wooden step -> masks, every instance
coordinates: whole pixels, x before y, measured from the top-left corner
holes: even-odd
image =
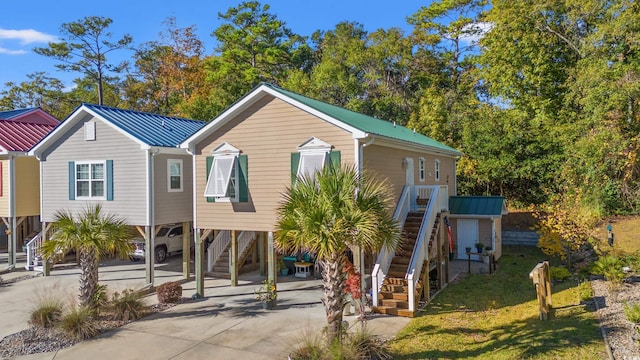
[[[408,309],[408,300],[385,299],[381,299],[381,305],[387,307],[393,307],[403,309]]]
[[[375,306],[377,307],[372,307],[372,311],[376,313],[378,313],[390,315],[399,316],[411,318],[415,316],[414,312],[407,310],[408,309],[389,308],[382,306]]]

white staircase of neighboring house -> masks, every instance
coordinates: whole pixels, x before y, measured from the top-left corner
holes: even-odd
[[[43,262],[40,250],[42,245],[42,235],[43,234],[39,233],[26,244],[27,262],[24,269],[31,271],[31,270],[41,272],[43,272]]]
[[[231,240],[230,231],[226,230],[220,232],[208,249],[208,275],[216,277],[229,278],[231,262],[230,255]],[[242,268],[256,242],[257,237],[257,233],[252,231],[241,231],[238,236],[238,268]]]

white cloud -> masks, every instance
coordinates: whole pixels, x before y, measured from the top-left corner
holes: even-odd
[[[44,43],[53,42],[57,40],[56,36],[44,33],[31,29],[22,30],[18,30],[6,29],[0,28],[0,39],[18,40],[22,45],[33,43]]]
[[[1,47],[0,48],[0,54],[17,55],[21,55],[27,53],[27,51],[23,50],[12,50]]]
[[[493,28],[494,24],[489,22],[479,22],[475,23],[469,24],[463,27],[462,32],[460,36],[460,40],[468,42],[472,44],[477,44],[481,38]]]

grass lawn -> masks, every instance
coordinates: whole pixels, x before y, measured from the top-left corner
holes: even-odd
[[[602,359],[607,357],[595,313],[579,303],[577,281],[566,281],[552,287],[552,298],[556,316],[547,321],[538,320],[538,307],[534,287],[528,274],[538,262],[547,258],[537,247],[504,247],[498,271],[495,275],[473,274],[445,288],[388,346],[394,359],[488,358],[495,359]]]

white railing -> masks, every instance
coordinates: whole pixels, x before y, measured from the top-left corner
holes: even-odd
[[[25,266],[25,270],[35,270],[36,266],[36,257],[40,252],[42,244],[42,233],[39,233],[34,237],[26,244],[26,248],[27,262]]]
[[[209,246],[207,250],[207,255],[208,259],[207,268],[209,272],[214,265],[229,246],[231,239],[231,232],[228,230],[223,230],[218,233],[213,242]]]
[[[243,254],[246,250],[247,248],[251,246],[255,239],[255,237],[256,233],[252,231],[242,231],[238,236],[238,252],[239,256]],[[231,256],[229,256],[229,269],[231,269],[231,260],[232,262]]]
[[[439,190],[440,196],[439,195],[440,203],[439,211],[447,211],[448,213],[449,207],[448,208],[449,203],[448,186],[446,185],[441,185]]]
[[[433,191],[424,216],[409,265],[405,278],[408,284],[408,295],[409,311],[416,311],[415,296],[415,292],[422,270],[423,262],[429,256],[428,251],[429,240],[428,236],[430,235],[435,223],[436,216],[442,209],[442,205],[446,199],[448,205],[448,194],[447,187],[432,187]],[[428,284],[423,284],[423,286],[428,286]]]
[[[392,260],[395,255],[395,249],[390,249],[383,247],[378,256],[372,274],[372,302],[374,306],[378,306],[378,296]],[[401,231],[407,216],[411,208],[412,190],[410,186],[404,186],[393,216],[393,219],[398,222],[398,225]]]

